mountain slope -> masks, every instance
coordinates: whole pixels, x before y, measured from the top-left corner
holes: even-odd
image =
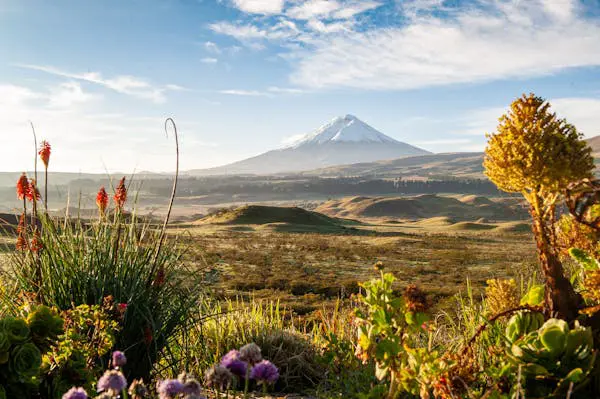
[[[399,177],[408,178],[432,178],[436,179],[459,178],[472,178],[485,179],[484,170],[482,166],[484,154],[480,152],[466,152],[462,153],[440,153],[406,157],[399,159],[385,160],[373,162],[357,163],[327,167],[301,173],[306,176],[337,177],[360,177],[395,178]],[[592,150],[597,163],[600,156],[600,136],[585,139]]]
[[[249,174],[269,174],[304,171],[335,165],[359,162],[371,162],[386,159],[393,159],[416,155],[429,154],[429,152],[399,141],[387,136],[351,115],[336,118],[290,146],[277,150],[273,150],[251,158],[220,167],[210,169],[190,171],[190,175]]]

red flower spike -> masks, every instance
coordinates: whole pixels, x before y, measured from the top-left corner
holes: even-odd
[[[41,197],[40,193],[37,187],[35,179],[31,179],[29,183],[27,193],[26,191],[26,196],[27,200],[31,202],[35,201],[39,201]]]
[[[23,173],[20,177],[17,184],[16,188],[17,196],[18,199],[21,200],[25,199],[28,194],[30,189],[29,185],[29,181],[25,173]]]
[[[25,224],[26,214],[24,213],[22,213],[20,217],[17,229],[17,234],[20,236],[24,234],[25,232]]]
[[[45,140],[41,142],[41,144],[40,149],[38,153],[40,157],[46,168],[48,168],[51,152],[51,147],[49,143]]]
[[[22,234],[17,238],[16,245],[16,249],[20,251],[23,251],[27,249],[27,241],[23,234]]]
[[[125,186],[125,177],[123,177],[120,181],[118,187],[117,185],[116,191],[114,197],[114,201],[116,206],[118,210],[122,210],[125,203],[127,199],[127,190]]]
[[[38,231],[35,231],[34,236],[31,242],[31,251],[35,253],[39,252],[43,247],[43,246],[40,235]]]
[[[106,210],[108,207],[109,197],[103,185],[98,192],[96,199],[96,203],[99,209],[101,214],[104,214]]]

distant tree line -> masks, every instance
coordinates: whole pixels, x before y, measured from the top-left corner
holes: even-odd
[[[178,196],[193,196],[215,194],[235,195],[240,194],[268,194],[295,193],[329,195],[341,195],[418,194],[453,193],[487,195],[501,195],[500,191],[490,181],[482,179],[432,180],[376,179],[350,178],[311,178],[298,180],[282,179],[241,180],[237,178],[222,178],[198,179],[190,178],[181,180],[178,189]],[[169,180],[145,182],[144,190],[159,196],[167,196],[170,192],[170,184]]]

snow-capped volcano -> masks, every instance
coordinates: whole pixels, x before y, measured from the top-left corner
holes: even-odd
[[[343,117],[337,117],[313,132],[308,134],[292,144],[290,147],[297,148],[304,145],[321,144],[329,142],[352,142],[375,143],[385,143],[396,144],[400,142],[385,135],[352,115],[349,114]]]
[[[191,173],[208,174],[269,174],[306,171],[330,166],[377,161],[429,154],[429,152],[394,139],[384,134],[352,115],[346,115],[334,119],[290,145],[280,149],[269,151],[260,155],[224,166]]]

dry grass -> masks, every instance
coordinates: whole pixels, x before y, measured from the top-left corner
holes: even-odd
[[[470,229],[462,230],[447,224],[408,223],[358,226],[357,231],[340,234],[335,232],[309,233],[279,232],[259,226],[249,226],[241,232],[222,226],[185,226],[185,243],[190,249],[186,260],[194,264],[206,278],[216,295],[222,297],[260,298],[277,299],[299,314],[307,314],[342,297],[347,297],[359,291],[358,283],[374,276],[372,265],[380,259],[398,279],[398,289],[408,284],[417,284],[429,293],[433,303],[442,308],[446,298],[463,289],[468,278],[478,293],[489,278],[519,275],[525,265],[534,261],[534,247],[530,235],[508,231]]]

